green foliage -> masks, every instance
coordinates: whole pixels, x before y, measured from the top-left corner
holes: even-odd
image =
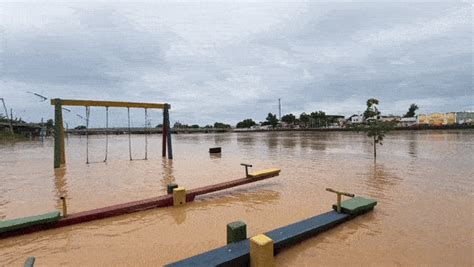
[[[371,119],[377,119],[380,114],[380,112],[377,107],[377,106],[379,103],[379,101],[378,100],[374,98],[371,98],[367,100],[367,108],[363,114],[364,120]]]
[[[294,124],[296,121],[296,116],[290,113],[291,114],[287,114],[281,117],[283,118],[281,118],[282,122],[284,122],[290,124]]]
[[[232,127],[228,124],[223,123],[219,122],[215,122],[214,124],[214,128],[228,129]]]
[[[312,112],[310,115],[311,118],[313,123],[312,124],[313,127],[318,127],[318,128],[322,126],[322,125],[326,125],[327,120],[325,112],[321,111],[316,111],[318,112]]]
[[[157,124],[155,128],[162,128],[163,126],[163,124],[158,124],[158,126]]]
[[[276,115],[277,114],[268,113],[266,120],[262,125],[271,125],[274,129],[278,124],[278,119]]]
[[[392,130],[396,125],[392,122],[381,122],[376,119],[380,113],[376,106],[380,102],[376,99],[372,98],[367,101],[367,109],[364,113],[364,119],[370,119],[364,124],[350,125],[350,128],[355,131],[359,132],[361,131],[366,133],[368,137],[373,139],[374,157],[376,159],[376,145],[378,144],[382,145],[382,142],[386,134]]]
[[[383,122],[376,121],[366,124],[361,124],[353,125],[349,126],[355,131],[360,132],[364,132],[366,133],[368,137],[373,138],[375,144],[379,144],[382,145],[382,142],[384,138],[387,133],[394,129],[395,125],[393,122]]]
[[[46,126],[48,130],[53,129],[54,125],[54,123],[53,119],[48,119],[46,123]]]
[[[251,119],[246,119],[242,121],[238,123],[237,122],[236,128],[249,128],[253,126],[257,125],[257,123]]]
[[[86,126],[82,125],[80,125],[76,127],[73,129],[80,130],[85,130],[86,128]]]
[[[27,137],[26,135],[17,133],[12,134],[8,131],[1,131],[0,129],[0,140],[3,141],[10,141],[26,139]]]
[[[0,114],[0,122],[9,122],[10,121],[8,117],[7,117],[2,114]]]
[[[192,125],[190,125],[184,124],[178,121],[174,123],[173,128],[186,129],[196,129],[200,128],[200,126],[196,124]],[[156,127],[162,127],[162,124],[160,124]]]
[[[178,121],[176,121],[173,126],[173,128],[188,128],[189,126]]]
[[[311,118],[312,117],[304,112],[300,114],[299,119],[300,123],[305,127],[307,127],[310,121]]]
[[[411,104],[408,111],[404,116],[406,118],[410,117],[414,117],[415,115],[415,111],[418,110],[419,107],[415,104],[413,104],[415,103]]]

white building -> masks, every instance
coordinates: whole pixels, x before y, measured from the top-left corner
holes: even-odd
[[[360,115],[355,114],[351,116],[347,119],[347,121],[348,123],[355,124],[364,122],[364,119],[362,114]]]
[[[409,117],[405,118],[401,118],[399,121],[398,125],[401,127],[410,127],[416,125],[417,125],[417,118],[415,117]]]

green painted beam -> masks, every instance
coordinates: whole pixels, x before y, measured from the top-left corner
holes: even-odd
[[[363,213],[372,209],[378,204],[375,200],[361,197],[353,197],[355,198],[348,199],[342,202],[341,205],[341,212],[353,215],[357,215]],[[333,206],[333,210],[337,210],[337,206],[335,203]]]
[[[25,260],[24,267],[34,267],[35,259],[35,257],[29,257],[26,261]]]
[[[7,232],[28,227],[35,225],[41,224],[58,221],[60,218],[60,212],[56,211],[40,215],[21,218],[5,221],[0,221],[0,233]]]

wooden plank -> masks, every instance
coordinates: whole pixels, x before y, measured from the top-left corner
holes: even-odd
[[[266,169],[254,172],[249,173],[248,176],[253,178],[257,178],[263,176],[265,176],[273,174],[279,174],[281,170],[277,168],[272,168],[270,169]]]
[[[70,215],[55,222],[36,225],[26,228],[3,232],[0,232],[0,238],[15,236],[50,229],[57,228],[80,223],[116,216],[148,209],[171,206],[173,205],[173,195],[163,195],[163,196],[125,203],[92,210],[75,213]],[[279,175],[274,173],[273,174],[256,178],[244,178],[212,185],[189,190],[186,195],[186,202],[193,202],[196,196],[214,192],[234,187],[241,185],[255,182],[270,178]]]
[[[338,213],[334,211],[330,211],[307,219],[266,233],[265,234],[273,240],[274,244],[274,250],[278,251],[279,250],[302,241],[308,238],[330,229],[341,223],[342,223],[350,219],[350,215],[342,213]]]
[[[291,245],[309,238],[320,233],[328,230],[354,217],[347,214],[338,213],[334,211],[330,211],[293,224],[270,231],[264,234],[273,240],[275,252]],[[249,238],[240,242],[234,243],[206,252],[165,266],[171,267],[192,266],[249,266],[250,257],[249,254]]]
[[[343,213],[347,213],[353,215],[364,213],[369,210],[372,210],[377,204],[376,200],[370,199],[369,199],[357,196],[357,197],[352,198],[346,200],[341,203],[341,210]],[[332,207],[336,210],[337,209],[337,205],[335,203]]]
[[[259,181],[280,175],[277,173],[273,173],[255,178],[248,178],[248,177],[235,180],[221,183],[203,187],[194,189],[188,191],[187,196],[191,197],[195,197],[201,195],[210,193],[242,185],[250,183]]]
[[[82,100],[58,99],[51,99],[51,105],[54,105],[59,102],[62,106],[84,106],[107,107],[118,107],[139,108],[160,109],[164,109],[166,108],[171,109],[171,105],[164,103],[144,103],[132,102],[110,101],[104,101]]]
[[[44,214],[40,215],[21,218],[5,221],[0,221],[0,233],[11,231],[15,230],[29,227],[35,225],[53,222],[59,220],[60,218],[60,213],[58,212],[51,212]]]
[[[250,244],[249,239],[245,239],[245,240],[227,245],[192,257],[176,262],[164,266],[167,267],[174,267],[197,266],[250,266],[250,255],[249,257]]]

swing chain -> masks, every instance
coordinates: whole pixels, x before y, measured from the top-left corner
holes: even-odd
[[[89,127],[90,111],[90,107],[88,106],[86,106],[86,163],[89,164],[89,136],[88,131]]]
[[[104,162],[107,162],[108,154],[108,137],[109,121],[109,108],[107,105],[106,110],[106,133],[105,131],[106,137],[106,142],[105,153],[105,157]]]
[[[130,109],[131,108],[127,107],[128,119],[128,128],[129,150],[129,155],[130,161],[134,160],[132,159],[131,142],[131,130],[130,113]]]
[[[145,110],[145,155],[144,159],[147,160],[147,156],[148,152],[147,153],[148,141],[148,136],[147,138],[148,130],[148,112],[146,107]]]

